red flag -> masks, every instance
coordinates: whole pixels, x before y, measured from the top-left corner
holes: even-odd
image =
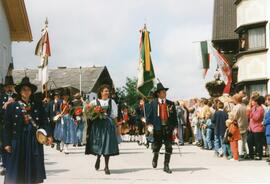
[[[232,71],[230,66],[229,63],[226,58],[213,47],[212,44],[209,44],[211,48],[212,52],[211,53],[216,60],[217,63],[222,73],[226,83],[226,85],[224,89],[223,93],[225,93],[229,94],[231,89],[232,79]]]

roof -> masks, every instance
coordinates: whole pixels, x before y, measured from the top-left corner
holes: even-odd
[[[27,13],[25,5],[24,0],[2,0],[3,5],[8,22],[9,26],[11,40],[14,41],[32,41],[32,35]]]
[[[72,87],[78,89],[80,89],[80,70],[82,74],[82,90],[84,93],[97,92],[100,85],[105,83],[111,85],[113,84],[112,80],[108,71],[106,67],[84,67],[80,69],[81,68],[64,68],[66,67],[60,68],[60,67],[56,69],[49,69],[49,76],[48,89],[52,89],[51,90],[64,87]],[[29,77],[31,82],[38,86],[38,92],[42,91],[41,90],[41,84],[39,80],[38,82],[38,69],[29,69],[25,70],[19,69],[14,69],[13,72],[14,81],[18,84],[25,75],[25,72],[28,77]]]
[[[214,6],[213,25],[212,39],[213,41],[222,40],[229,40],[238,39],[238,35],[234,32],[237,26],[236,8],[235,1],[236,0],[215,0],[214,2]]]

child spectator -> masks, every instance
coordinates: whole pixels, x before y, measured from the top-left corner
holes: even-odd
[[[234,160],[239,160],[238,144],[238,140],[241,140],[241,137],[239,128],[237,122],[233,121],[229,119],[226,122],[226,124],[228,128],[228,133],[229,131],[228,135],[231,149]]]
[[[229,128],[227,128],[224,135],[223,142],[223,152],[224,150],[223,156],[229,160],[233,159],[231,150],[230,146],[229,135]],[[226,121],[226,125],[227,127],[229,126],[229,122],[227,123]]]

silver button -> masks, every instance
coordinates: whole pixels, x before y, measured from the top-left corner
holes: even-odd
[[[15,115],[16,119],[18,116],[19,115]]]
[[[38,116],[36,119],[37,120],[39,120]]]
[[[12,124],[15,126],[16,126],[16,123]]]
[[[16,108],[17,109],[19,109],[18,105]]]

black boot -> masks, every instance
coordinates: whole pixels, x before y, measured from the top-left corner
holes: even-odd
[[[99,170],[100,166],[100,157],[102,156],[97,156],[97,159],[95,165],[95,169],[98,170]]]
[[[109,160],[110,156],[105,156],[105,169],[104,170],[106,175],[110,175],[109,164]]]
[[[154,152],[154,155],[152,163],[153,168],[156,168],[158,163],[158,160],[159,152]]]
[[[172,172],[169,167],[170,160],[171,156],[171,154],[165,154],[164,168],[164,172],[165,172],[169,174],[173,173]]]
[[[58,141],[56,144],[56,150],[60,151],[60,143]]]

